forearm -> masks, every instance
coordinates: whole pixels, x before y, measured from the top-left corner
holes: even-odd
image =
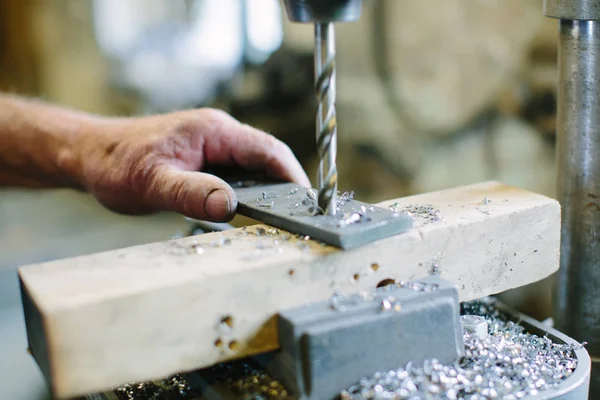
[[[77,177],[78,172],[79,156],[75,150],[84,132],[94,123],[95,117],[49,105],[38,101],[0,95],[0,186],[45,187],[80,187]]]

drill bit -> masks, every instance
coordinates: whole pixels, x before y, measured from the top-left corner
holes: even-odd
[[[319,208],[328,215],[335,215],[337,207],[336,200],[338,177],[336,164],[337,142],[337,127],[335,103],[336,99],[336,93],[335,80],[336,76],[335,55],[335,38],[333,22],[315,24],[315,88],[318,104],[316,126],[317,140],[317,152],[319,157],[318,180],[318,186],[319,190],[318,201]]]

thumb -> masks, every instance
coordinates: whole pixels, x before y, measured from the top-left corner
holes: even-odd
[[[237,199],[232,188],[220,178],[206,173],[180,170],[172,166],[165,165],[158,167],[153,178],[145,192],[145,203],[154,208],[178,212],[190,218],[218,222],[225,222],[230,220],[234,217],[237,206]]]

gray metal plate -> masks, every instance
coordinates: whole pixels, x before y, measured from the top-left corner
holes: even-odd
[[[343,204],[339,203],[338,211],[335,216],[321,215],[315,215],[316,200],[307,194],[308,189],[289,183],[244,187],[234,187],[238,200],[238,214],[249,217],[267,224],[290,232],[309,236],[312,238],[343,249],[350,249],[407,231],[412,227],[412,218],[408,215],[351,199]]]

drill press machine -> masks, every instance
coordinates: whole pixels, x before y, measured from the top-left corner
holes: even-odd
[[[537,337],[523,343],[523,332],[495,331],[492,342],[505,346],[504,337],[516,337],[509,347],[485,355],[483,364],[467,371],[433,363],[375,374],[373,379],[360,377],[407,362],[435,358],[450,364],[465,352],[462,331],[473,330],[465,339],[488,331],[458,318],[459,301],[472,300],[537,281],[556,271],[560,238],[562,248],[556,321],[559,328],[579,340],[587,342],[596,367],[600,334],[600,268],[596,234],[600,220],[600,157],[600,75],[597,68],[600,55],[600,0],[545,0],[545,14],[560,19],[558,124],[559,194],[563,209],[562,231],[559,239],[559,207],[556,201],[493,182],[397,200],[374,207],[346,198],[337,199],[334,23],[359,19],[361,0],[284,0],[291,21],[315,24],[315,87],[318,101],[317,144],[320,161],[318,195],[291,185],[238,187],[239,212],[270,224],[134,248],[22,268],[20,274],[30,348],[58,398],[87,394],[129,381],[153,379],[173,373],[214,366],[220,362],[255,356],[300,399],[331,399],[350,382],[360,382],[342,394],[351,398],[392,398],[412,398],[423,391],[436,398],[496,398],[500,388],[506,389],[506,371],[514,375],[509,384],[525,384],[524,389],[507,394],[505,398],[547,399],[552,398],[582,399],[588,396],[590,359],[584,348],[564,334],[519,315],[508,316],[508,325],[518,323]],[[319,206],[313,215],[296,215],[288,210],[304,208],[305,195]],[[567,368],[573,373],[545,390],[542,376],[559,374]],[[590,398],[598,398],[598,373],[592,375]],[[222,395],[209,388],[204,391],[208,398],[240,398]],[[537,355],[558,349],[562,359]],[[295,238],[272,227],[306,235]],[[468,351],[489,351],[480,342]],[[350,296],[333,293],[335,288],[356,294]],[[430,259],[442,253],[442,267]],[[439,389],[449,382],[458,389]],[[332,227],[326,223],[332,220],[343,223]],[[415,219],[401,215],[409,209]],[[325,247],[310,238],[334,245]]]

